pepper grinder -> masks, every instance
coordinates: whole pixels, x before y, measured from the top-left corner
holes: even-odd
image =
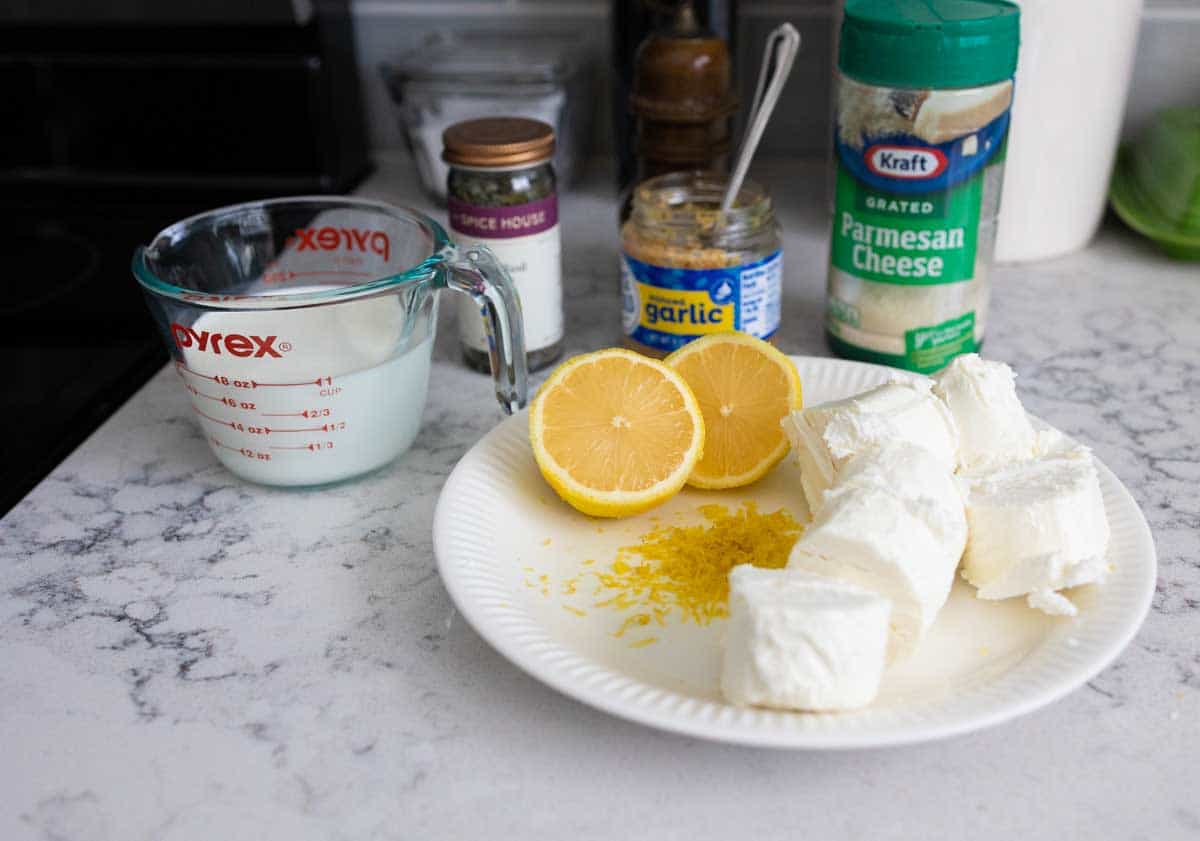
[[[650,177],[669,172],[695,170],[728,171],[733,116],[739,104],[732,87],[732,66],[727,43],[699,25],[692,1],[674,3],[669,23],[646,38],[637,51],[629,107],[635,119],[634,151],[636,160],[634,185]]]
[[[623,194],[630,188],[636,173],[633,143],[635,116],[630,110],[630,94],[632,90],[637,50],[652,32],[669,27],[678,13],[679,0],[611,0],[611,57],[615,84],[612,108],[613,132],[613,146],[616,158],[616,182],[619,192]],[[737,56],[739,0],[691,0],[690,4],[699,26],[725,41],[730,54]]]

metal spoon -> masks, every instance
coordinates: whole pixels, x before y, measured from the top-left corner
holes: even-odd
[[[718,234],[729,210],[733,207],[765,128],[775,108],[800,46],[801,38],[797,30],[789,23],[783,23],[768,35],[763,59],[748,122],[734,170],[723,198],[713,230],[714,235]]]

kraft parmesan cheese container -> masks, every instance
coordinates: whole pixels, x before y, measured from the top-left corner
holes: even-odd
[[[989,279],[1019,42],[1018,7],[1002,0],[847,0],[842,27],[836,82],[834,206],[826,317],[827,337],[832,350],[842,356],[926,373],[938,370],[957,355],[978,350],[984,338],[990,289]]]

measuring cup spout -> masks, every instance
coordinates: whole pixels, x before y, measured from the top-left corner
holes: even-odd
[[[524,407],[527,401],[527,370],[521,306],[518,294],[508,274],[489,249],[483,246],[458,247],[448,246],[444,252],[447,268],[445,283],[447,287],[470,295],[479,307],[487,335],[491,367],[497,398],[506,414],[510,414]]]

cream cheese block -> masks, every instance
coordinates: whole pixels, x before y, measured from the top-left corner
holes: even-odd
[[[1029,607],[1043,612],[1050,615],[1073,616],[1078,613],[1074,603],[1057,591],[1049,590],[1040,590],[1028,594],[1026,601]]]
[[[876,593],[849,584],[777,569],[764,569],[745,564],[735,567],[730,574],[729,615],[720,688],[730,703],[800,710],[843,710],[863,707],[876,698],[884,665],[891,603]]]
[[[961,557],[967,538],[967,527],[961,486],[950,472],[924,448],[901,442],[888,442],[876,449],[850,460],[841,471],[837,484],[830,493],[838,495],[852,493],[860,489],[888,492],[899,498],[913,516],[942,540],[956,559]]]
[[[1056,591],[1102,580],[1107,571],[1106,553],[1110,534],[1097,473],[1088,449],[1077,447],[991,471],[963,474],[969,537],[963,560],[962,576],[978,589],[977,597],[994,600],[1026,595],[1031,606],[1054,613],[1074,614],[1074,606]]]
[[[984,360],[975,353],[957,357],[933,378],[933,392],[947,407],[953,416],[958,432],[958,459],[960,470],[973,470],[1000,466],[1015,461],[1027,460],[1035,456],[1037,436],[1016,393],[1014,371],[1004,363]]]
[[[897,660],[910,655],[934,621],[947,598],[968,536],[960,490],[944,461],[922,447],[900,442],[870,449],[848,461],[835,485],[825,493],[823,505],[792,551],[787,568],[844,581],[878,592],[893,603],[888,659]]]
[[[1046,426],[1035,431],[1035,452],[1037,456],[1065,455],[1074,450],[1079,449],[1080,445],[1057,429]]]
[[[824,494],[834,483],[843,466],[854,456],[888,442],[906,442],[926,449],[947,473],[953,472],[957,462],[958,435],[952,416],[944,404],[933,396],[929,379],[894,381],[847,399],[821,404],[791,413],[782,422],[801,472],[801,484],[811,514],[816,515],[822,507]]]

